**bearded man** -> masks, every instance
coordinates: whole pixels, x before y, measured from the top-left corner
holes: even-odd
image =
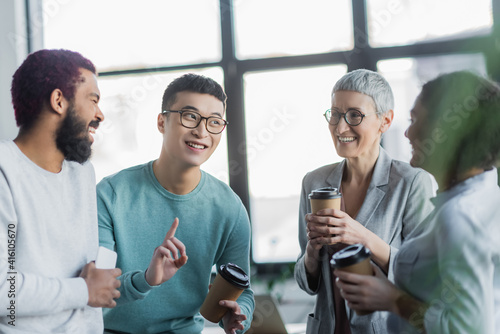
[[[13,141],[9,140],[0,141],[0,259],[0,333],[103,333],[102,307],[114,307],[119,296],[117,276],[122,273],[119,269],[96,269],[94,262],[98,247],[98,232],[94,167],[88,162],[91,153],[92,137],[104,117],[98,105],[100,94],[97,83],[95,65],[78,53],[66,50],[40,50],[29,55],[13,76],[11,92],[19,134]]]

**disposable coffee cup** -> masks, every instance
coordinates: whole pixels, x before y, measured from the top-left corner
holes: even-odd
[[[205,319],[217,324],[228,310],[228,308],[220,306],[219,303],[222,300],[227,300],[236,301],[245,289],[249,287],[250,281],[248,276],[244,271],[244,270],[235,264],[229,263],[219,267],[214,281],[200,309],[200,313]]]
[[[354,244],[343,249],[333,254],[330,263],[331,267],[342,271],[364,275],[374,275],[372,267],[370,263],[370,252],[368,248],[361,244]],[[372,311],[359,310],[355,312],[359,315],[364,315],[372,313]]]
[[[327,187],[323,187],[325,188],[321,188],[311,191],[308,197],[310,201],[311,207],[311,213],[315,214],[319,211],[323,209],[331,208],[332,209],[336,209],[340,210],[341,204],[341,200],[342,196],[337,188]]]
[[[323,187],[325,188],[321,188],[311,191],[308,197],[310,201],[311,207],[311,213],[316,214],[320,210],[329,208],[334,209],[340,210],[341,206],[341,201],[342,195],[338,192],[337,188],[327,187]]]

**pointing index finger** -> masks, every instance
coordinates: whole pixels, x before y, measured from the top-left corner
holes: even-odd
[[[167,233],[163,242],[164,245],[169,239],[170,239],[174,237],[175,233],[179,223],[179,219],[176,217],[173,222],[172,225]]]

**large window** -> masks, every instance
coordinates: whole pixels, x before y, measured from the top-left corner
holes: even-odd
[[[312,0],[308,1],[296,0],[254,0],[250,1],[234,0],[236,56],[241,59],[311,54],[351,49],[353,45],[352,18],[351,5],[349,0]]]
[[[154,0],[143,1],[131,0],[63,0],[44,0],[45,16],[44,36],[45,47],[78,50],[94,62],[100,71],[124,69],[150,68],[160,66],[213,62],[221,59],[219,0],[190,0],[176,1]]]
[[[230,123],[215,154],[202,168],[229,184],[239,195],[249,211],[253,228],[252,257],[258,268],[274,268],[280,262],[294,262],[299,251],[297,238],[298,204],[302,178],[309,171],[341,159],[336,155],[323,113],[330,106],[331,90],[336,80],[348,71],[364,68],[381,72],[392,85],[396,99],[395,121],[383,138],[383,145],[393,157],[408,162],[410,152],[404,132],[408,124],[408,113],[423,83],[441,73],[466,68],[500,80],[499,45],[500,0],[407,1],[403,0],[251,0],[150,0],[141,2],[136,0],[38,0],[42,4],[44,47],[73,49],[92,59],[98,67],[103,111],[107,117],[97,136],[93,159],[98,179],[124,168],[154,159],[159,155],[161,138],[156,126],[156,117],[160,110],[162,92],[172,79],[186,72],[195,72],[207,75],[224,85],[228,96],[227,117]]]
[[[249,169],[249,184],[252,213],[252,219],[254,223],[253,244],[253,257],[256,262],[279,262],[294,261],[299,251],[297,231],[299,197],[302,178],[307,172],[324,165],[339,161],[334,149],[327,122],[322,115],[330,106],[331,102],[329,97],[334,82],[347,72],[346,65],[337,65],[287,70],[251,72],[244,75],[247,143],[246,147]]]
[[[371,46],[383,46],[406,45],[429,40],[443,40],[460,38],[477,35],[486,35],[490,33],[493,23],[492,0],[477,0],[473,1],[467,0],[421,0],[417,1],[397,0],[368,0],[368,22],[370,41]]]

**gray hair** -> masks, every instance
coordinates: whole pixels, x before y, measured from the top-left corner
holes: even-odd
[[[382,76],[379,73],[364,69],[359,69],[348,73],[338,80],[332,90],[332,95],[338,91],[355,91],[370,96],[374,102],[376,110],[377,116],[380,117],[389,111],[394,109],[394,98],[392,90],[386,79]]]

